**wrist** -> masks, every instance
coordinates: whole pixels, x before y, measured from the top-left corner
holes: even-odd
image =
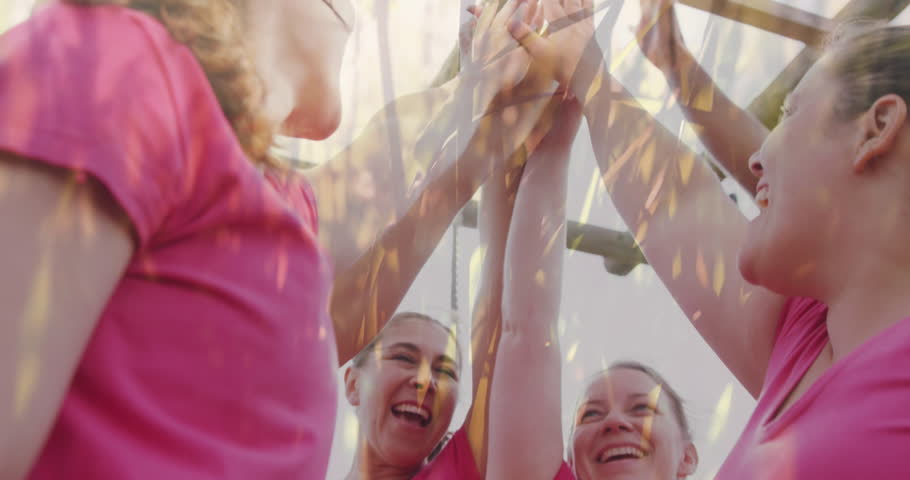
[[[470,65],[460,71],[457,80],[457,84],[454,90],[454,100],[461,105],[471,105],[472,116],[474,117],[486,111],[495,96],[497,90],[495,86],[494,79],[495,72],[490,72],[490,67],[482,68],[475,65]]]
[[[568,80],[567,86],[570,92],[579,100],[586,103],[586,100],[598,90],[603,80],[606,80],[609,75],[606,71],[606,65],[603,53],[594,41],[591,41],[579,59],[574,69],[574,72]]]
[[[671,55],[672,60],[670,64],[663,66],[661,70],[671,88],[680,88],[684,81],[686,76],[690,73],[693,66],[696,62],[693,54],[683,45],[676,44]]]

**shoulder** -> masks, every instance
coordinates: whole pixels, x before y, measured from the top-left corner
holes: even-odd
[[[307,226],[312,230],[314,234],[318,234],[318,212],[316,198],[313,189],[306,176],[299,170],[290,169],[285,171],[268,170],[265,175],[267,180]]]
[[[130,215],[143,239],[150,235],[166,215],[173,198],[174,180],[184,171],[189,149],[188,114],[216,118],[217,103],[198,94],[208,89],[208,83],[188,49],[174,41],[158,21],[142,13],[119,6],[82,6],[56,1],[0,37],[0,110],[6,120],[0,135],[0,148],[23,157],[87,173],[99,178]],[[210,105],[210,110],[199,108],[199,97]]]
[[[189,49],[172,39],[162,24],[148,15],[120,6],[85,6],[56,2],[0,37],[0,102],[5,113],[31,114],[19,118],[30,118],[33,127],[54,128],[63,133],[78,134],[90,128],[102,130],[94,133],[115,133],[106,130],[121,131],[125,117],[146,118],[161,113],[175,115],[177,99],[187,89],[207,88],[208,84]]]

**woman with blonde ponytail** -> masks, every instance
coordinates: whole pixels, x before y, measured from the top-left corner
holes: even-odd
[[[337,234],[327,248],[320,246],[316,187],[268,154],[275,131],[311,139],[324,139],[336,129],[340,116],[338,79],[342,56],[354,20],[350,0],[73,0],[51,2],[0,38],[0,239],[0,306],[0,479],[319,479],[325,476],[334,425],[337,366],[356,352],[354,330],[328,318],[329,293],[333,280],[357,278],[370,246],[347,250]],[[488,62],[505,46],[515,45],[502,25],[518,10],[518,0],[489,22],[485,19],[475,36],[476,63],[455,83],[425,95],[439,103],[443,125],[456,124],[471,136],[478,124],[459,120],[486,109],[495,93],[517,83],[528,57],[519,49],[495,63]],[[409,195],[383,203],[395,207],[390,232],[419,228],[435,232],[452,218],[415,222],[405,202],[421,202],[447,188],[477,189],[488,166],[476,160],[484,153],[441,148],[452,130],[427,128],[419,139],[405,138],[407,146],[421,141],[427,157],[440,158],[436,176]],[[465,96],[477,101],[466,115],[451,114],[451,107]],[[448,176],[464,157],[474,158],[470,176]],[[418,248],[402,265],[421,264],[432,248]],[[374,231],[372,244],[391,241],[388,233]],[[503,76],[498,67],[507,61],[520,67]],[[401,299],[408,282],[403,281],[388,297]],[[367,157],[368,170],[380,162]]]

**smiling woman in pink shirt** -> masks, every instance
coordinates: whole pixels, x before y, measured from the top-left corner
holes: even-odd
[[[487,478],[519,478],[527,480],[574,480],[642,479],[675,480],[694,474],[698,458],[680,396],[656,371],[637,362],[617,362],[592,378],[577,406],[567,448],[563,448],[561,386],[562,359],[557,332],[562,283],[562,264],[565,229],[564,187],[560,189],[559,162],[567,162],[576,131],[581,121],[581,105],[572,99],[562,104],[554,127],[543,140],[536,155],[549,156],[547,165],[529,162],[518,192],[505,252],[502,303],[502,325],[490,397]],[[568,461],[563,460],[564,449],[568,454]]]
[[[485,186],[478,220],[483,251],[482,279],[476,299],[472,332],[472,402],[463,425],[444,444],[440,444],[449,428],[456,404],[463,360],[456,332],[451,327],[425,315],[405,312],[395,316],[370,345],[356,356],[345,375],[347,399],[356,409],[359,425],[354,462],[345,480],[384,478],[400,480],[480,480],[484,478],[521,478],[488,472],[487,466],[498,453],[488,442],[500,414],[491,410],[490,395],[499,385],[512,385],[508,377],[519,373],[515,366],[526,360],[524,349],[501,351],[500,338],[506,338],[508,304],[519,303],[547,314],[552,304],[552,288],[547,296],[534,289],[508,293],[509,276],[522,278],[521,285],[535,283],[535,277],[524,270],[539,267],[548,274],[547,283],[558,291],[565,231],[565,198],[571,142],[580,122],[578,102],[560,102],[560,94],[549,103],[553,110],[552,123],[541,123],[532,135],[536,147],[526,160],[499,165]],[[508,363],[507,371],[501,374],[499,364]],[[505,272],[522,264],[521,271]]]
[[[441,155],[453,122],[470,138],[478,124],[460,120],[486,110],[495,93],[520,79],[521,68],[510,78],[486,62],[496,50],[481,49],[463,78],[392,103],[421,133],[401,129],[401,161],[433,159],[424,182],[374,198],[359,199],[333,177],[348,179],[357,171],[380,181],[392,175],[386,137],[376,133],[398,124],[398,117],[381,115],[348,152],[305,178],[269,153],[275,130],[309,139],[324,139],[337,128],[340,114],[338,79],[342,56],[354,20],[350,0],[75,0],[51,3],[0,38],[0,213],[3,244],[0,262],[0,479],[319,479],[325,475],[334,426],[337,366],[350,358],[381,327],[457,211],[484,179],[490,166],[477,160],[466,169],[457,141]],[[342,297],[358,308],[329,317],[330,288],[360,285],[365,270],[383,286],[382,294]],[[372,259],[370,251],[398,251],[396,270]],[[481,40],[489,49],[515,43],[504,30]],[[527,65],[527,55],[519,51],[496,62]],[[388,230],[371,229],[362,219],[374,212]],[[315,199],[342,201],[348,215],[327,215],[333,204]],[[466,96],[477,101],[466,115],[453,115]],[[376,312],[367,328],[359,329],[365,311]],[[412,214],[432,206],[433,216]]]
[[[514,24],[512,32],[534,57],[556,67],[560,81],[585,102],[584,112],[605,183],[616,207],[637,237],[648,260],[698,331],[737,378],[758,400],[754,414],[716,477],[720,480],[910,478],[910,459],[906,454],[910,435],[910,375],[910,256],[906,247],[910,231],[910,91],[905,77],[910,68],[910,27],[860,24],[840,32],[787,98],[778,124],[752,153],[748,165],[757,179],[758,216],[749,222],[726,195],[714,173],[644,109],[605,68],[603,54],[593,39],[593,21],[578,21],[544,39],[526,25]],[[565,0],[565,15],[593,9],[591,0]]]

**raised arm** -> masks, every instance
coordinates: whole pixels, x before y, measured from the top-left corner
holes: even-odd
[[[497,94],[515,86],[527,69],[528,59],[511,38],[500,33],[501,26],[518,9],[526,0],[510,1],[494,18],[492,9],[487,9],[474,35],[461,40],[465,67],[457,77],[442,86],[396,99],[374,115],[359,137],[344,150],[324,164],[305,172],[314,187],[320,217],[320,235],[338,273],[344,272],[370,248],[385,229],[399,221],[417,201],[434,176],[441,175],[460,160],[470,141],[476,134],[490,135],[481,128],[485,124],[480,114],[487,112]],[[450,140],[455,140],[448,155],[439,155]],[[510,51],[510,55],[498,56],[501,51]],[[461,169],[467,176],[476,172]]]
[[[670,86],[678,96],[679,104],[688,120],[696,126],[695,131],[716,160],[745,188],[754,196],[757,180],[748,167],[748,158],[760,148],[769,130],[753,115],[735,104],[724,94],[686,46],[681,36],[674,6],[676,0],[640,0],[642,15],[637,35],[642,51],[665,76]]]
[[[506,249],[504,287],[502,302],[502,332],[491,390],[490,433],[487,478],[511,478],[551,480],[559,470],[562,460],[561,397],[561,358],[556,329],[560,306],[565,230],[565,200],[570,149],[582,115],[578,101],[568,100],[561,105],[553,127],[529,159],[519,188]]]
[[[77,181],[75,174],[0,152],[0,177],[4,186],[0,191],[0,237],[4,242],[0,254],[0,305],[3,313],[0,317],[0,478],[14,480],[26,478],[51,429],[84,349],[113,290],[123,273],[133,249],[129,226],[119,208],[96,181]]]
[[[756,396],[760,392],[771,351],[776,327],[785,299],[762,288],[749,285],[742,277],[737,267],[737,253],[746,231],[747,221],[728,198],[709,166],[703,163],[671,133],[664,128],[605,70],[603,54],[592,39],[594,31],[591,0],[567,0],[562,16],[573,21],[572,25],[548,38],[537,37],[526,25],[519,24],[511,31],[538,61],[551,65],[557,77],[581,98],[585,98],[584,112],[602,177],[618,211],[635,235],[651,265],[697,330],[750,393]],[[555,0],[543,0],[556,4],[553,9],[562,9]]]
[[[364,246],[340,239],[335,251],[336,271],[331,308],[341,364],[345,363],[374,336],[394,312],[413,281],[457,213],[489,176],[495,166],[500,165],[521,146],[542,114],[554,88],[552,79],[532,70],[514,90],[500,93],[491,104],[486,115],[470,120],[470,126],[460,128],[456,122],[464,120],[457,92],[443,104],[430,122],[421,131],[411,129],[415,136],[407,156],[401,158],[414,169],[427,168],[422,178],[401,195],[390,188],[373,198],[361,198],[355,202],[346,182],[323,185],[323,198],[330,198],[333,184],[341,198],[356,203],[342,212],[329,206],[324,209],[337,215],[326,222],[335,234],[329,233],[327,240],[346,231],[350,239],[360,239]],[[387,175],[388,157],[354,155],[350,158],[359,158],[371,165],[362,175]],[[472,132],[469,141],[463,140],[465,131]],[[407,104],[416,106],[421,103],[411,99]],[[402,125],[417,124],[411,118]],[[450,138],[457,128],[459,132],[455,138]]]
[[[512,216],[515,199],[526,158],[526,151],[522,148],[515,152],[509,160],[497,166],[482,190],[478,219],[478,225],[482,258],[481,275],[473,310],[471,335],[472,403],[465,420],[471,450],[480,472],[483,477],[487,461],[489,397],[501,327],[502,314],[501,309],[503,269],[507,235]]]

